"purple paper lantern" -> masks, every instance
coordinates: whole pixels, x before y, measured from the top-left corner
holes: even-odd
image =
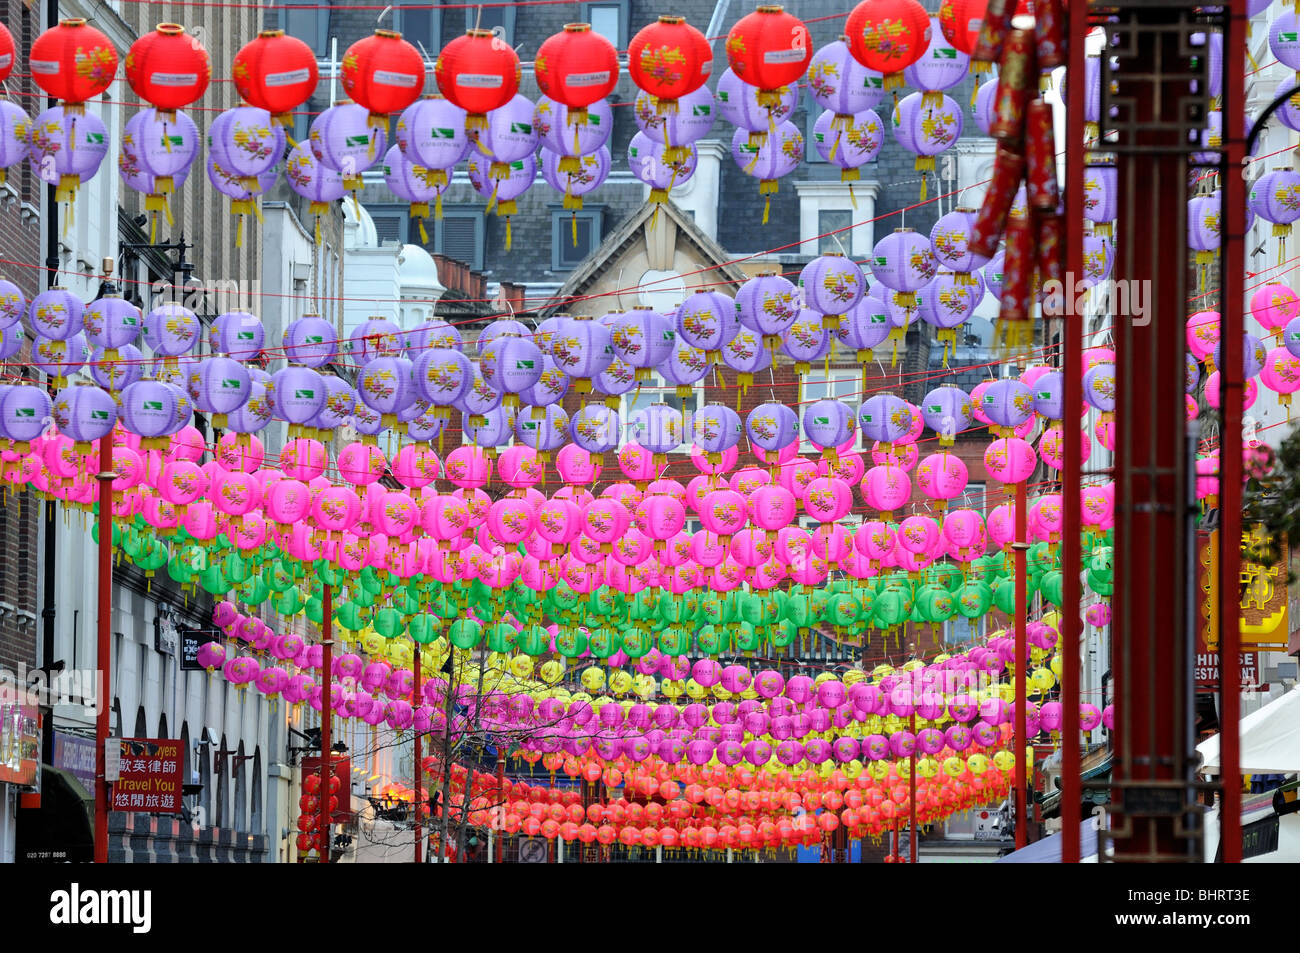
[[[254,179],[244,178],[213,161],[208,161],[207,166],[207,173],[209,181],[216,190],[231,199],[231,213],[237,218],[236,247],[242,247],[243,226],[245,217],[256,214],[256,198],[275,184],[278,174],[275,166],[270,167]]]
[[[144,341],[154,352],[156,356],[163,357],[167,366],[174,367],[178,356],[190,353],[198,342],[201,324],[194,312],[174,302],[164,302],[144,316]]]
[[[867,282],[861,269],[855,262],[841,254],[827,254],[818,257],[805,266],[800,274],[799,285],[802,290],[805,306],[824,315],[823,326],[830,331],[840,326],[842,316],[859,303],[866,293]]]
[[[482,376],[480,368],[476,367],[473,381],[456,405],[469,425],[481,421],[486,413],[503,405],[503,393],[489,385]]]
[[[189,400],[180,389],[157,380],[142,380],[128,386],[121,393],[120,417],[126,429],[142,438],[141,446],[147,449],[164,449],[167,445],[169,435],[175,432],[175,423],[182,410],[177,403],[183,400],[185,407],[189,407]]]
[[[656,404],[633,413],[628,422],[628,430],[630,439],[653,455],[653,463],[657,468],[667,464],[667,455],[678,448],[682,443],[685,435],[683,418],[680,410],[665,404]]]
[[[901,99],[893,115],[893,129],[896,140],[907,150],[916,154],[914,168],[920,172],[931,172],[935,169],[934,156],[950,148],[962,134],[964,116],[961,109],[952,99],[941,94],[913,93]],[[921,200],[926,198],[926,181],[923,176]]]
[[[984,136],[990,136],[990,130],[994,115],[998,84],[997,79],[992,79],[981,84],[975,94],[974,101],[971,108],[976,125]]]
[[[104,123],[90,112],[78,113],[70,107],[56,106],[41,113],[32,124],[29,143],[29,159],[40,180],[56,186],[56,202],[74,202],[78,188],[96,174],[109,149],[109,137]]]
[[[922,400],[920,407],[923,419],[926,425],[939,436],[940,447],[954,446],[956,435],[969,427],[972,421],[973,407],[969,394],[955,385],[942,385],[926,393]]]
[[[558,403],[568,391],[569,379],[550,356],[542,355],[542,371],[536,383],[520,392],[520,398],[523,403],[532,407],[532,418],[539,419],[543,416],[542,408]]]
[[[318,439],[328,439],[329,433],[345,425],[352,419],[356,404],[356,392],[348,382],[331,374],[321,374],[325,389],[325,398],[319,411],[309,423],[309,428]]]
[[[904,79],[907,84],[921,91],[927,105],[938,106],[941,102],[941,91],[952,88],[962,82],[967,76],[970,59],[967,54],[957,49],[945,38],[937,16],[931,16],[930,21],[930,42],[921,57],[904,69]]]
[[[18,354],[26,340],[26,335],[21,324],[15,324],[0,329],[0,360],[7,360]]]
[[[676,395],[680,398],[684,399],[693,395],[695,385],[705,377],[714,364],[708,360],[705,350],[691,346],[679,335],[672,354],[658,366],[658,373],[667,383],[674,386]]]
[[[214,320],[209,332],[209,346],[213,352],[245,361],[257,356],[262,350],[265,340],[265,329],[257,316],[243,310],[237,310],[222,313]]]
[[[567,210],[581,210],[583,206],[583,197],[603,184],[609,173],[612,159],[609,150],[602,146],[592,153],[578,157],[563,157],[549,150],[543,150],[541,166],[543,178],[551,188],[564,194],[563,207]],[[576,216],[573,225],[576,240]],[[564,171],[567,159],[569,171]]]
[[[518,213],[517,199],[525,193],[535,180],[537,165],[536,157],[530,154],[522,159],[506,163],[491,162],[479,152],[471,152],[467,169],[470,183],[480,195],[489,200],[487,210],[491,211],[495,207],[497,216],[506,218],[505,250],[510,250],[512,243],[510,217]],[[496,175],[500,171],[504,171],[502,176]]]
[[[1010,432],[1027,422],[1035,413],[1034,393],[1029,386],[1016,378],[1004,378],[993,382],[984,390],[981,400],[981,409],[992,423],[1003,430],[1002,436],[1010,436]]]
[[[468,156],[472,144],[466,134],[466,112],[440,95],[431,95],[420,99],[402,112],[396,127],[396,143],[411,162],[428,169],[441,171],[445,180],[446,172]]]
[[[891,394],[877,394],[864,401],[860,407],[858,417],[864,440],[870,440],[880,442],[886,450],[894,443],[908,434],[913,425],[910,406],[903,399]]]
[[[560,370],[574,382],[575,393],[583,394],[591,393],[593,380],[606,370],[615,357],[610,329],[595,321],[588,319],[571,318],[564,321],[553,333],[550,344],[551,354]]]
[[[25,296],[16,284],[5,279],[0,279],[0,329],[7,328],[18,323],[27,315],[28,304]]]
[[[1221,217],[1221,193],[1217,190],[1207,195],[1197,195],[1188,201],[1187,222],[1187,238],[1189,248],[1196,253],[1195,258],[1197,266],[1209,266],[1214,258],[1214,252],[1220,247]]]
[[[29,151],[29,138],[31,127],[31,119],[22,108],[7,100],[0,100],[0,184],[4,184],[7,169],[27,158]]]
[[[563,104],[544,96],[536,103],[533,120],[541,146],[566,160],[590,154],[607,145],[612,134],[614,122],[612,108],[607,100],[602,99],[586,107],[587,119],[585,123],[569,123],[570,110]],[[564,168],[569,169],[572,163],[565,163]]]
[[[225,429],[227,416],[247,403],[252,391],[251,379],[244,365],[233,358],[217,356],[205,359],[198,364],[198,387],[194,403],[199,411],[213,415],[212,425],[218,429]]]
[[[305,315],[288,324],[283,334],[282,341],[285,357],[288,361],[315,369],[334,360],[337,353],[337,333],[333,324],[317,315]]]
[[[770,108],[759,104],[759,89],[742,81],[729,67],[720,77],[714,97],[719,115],[730,124],[748,132],[750,143],[756,146],[763,143],[774,124],[779,124],[789,119],[798,105],[798,85],[781,87],[778,91],[776,103]]]
[[[1252,185],[1249,191],[1248,199],[1251,210],[1265,220],[1273,224],[1272,235],[1283,240],[1290,234],[1292,224],[1300,215],[1300,173],[1287,168],[1278,168],[1259,176]]]
[[[480,350],[479,368],[486,383],[493,389],[502,393],[505,405],[516,408],[519,403],[519,394],[537,383],[544,368],[544,356],[531,339],[508,335],[493,340]]]
[[[76,385],[65,388],[57,394],[52,406],[52,415],[60,433],[74,440],[74,448],[77,453],[90,453],[92,443],[108,435],[112,430],[118,415],[116,402],[110,394],[96,386],[81,381]]]
[[[633,175],[651,189],[649,201],[658,204],[666,202],[672,187],[685,184],[693,175],[698,163],[698,154],[693,144],[683,157],[670,159],[666,152],[667,147],[662,143],[653,141],[645,132],[638,132],[631,140],[628,150],[628,164]]]
[[[860,167],[876,159],[884,142],[883,125],[875,112],[869,109],[848,117],[838,126],[839,117],[829,111],[821,112],[814,126],[813,137],[814,145],[822,159],[841,167],[841,182],[852,182],[860,179]]]
[[[52,420],[52,400],[44,388],[31,384],[20,384],[6,389],[0,402],[0,434],[14,442],[16,451],[24,454],[30,451],[30,442],[43,434]]]
[[[1034,397],[1034,411],[1053,425],[1058,424],[1064,418],[1064,378],[1060,371],[1050,371],[1036,378],[1032,386]]]
[[[321,216],[328,214],[331,204],[344,196],[346,191],[342,175],[317,160],[308,143],[299,143],[290,151],[286,161],[286,178],[291,189],[309,202],[308,213],[315,216],[315,226],[316,244],[321,244]]]
[[[84,306],[80,299],[65,288],[53,288],[35,295],[28,310],[29,327],[34,334],[53,340],[64,340],[82,331]]]
[[[705,351],[706,359],[711,363],[717,363],[721,358],[721,349],[736,335],[740,326],[734,300],[719,292],[697,291],[683,301],[675,315],[675,324],[679,335],[687,344]]]
[[[61,388],[67,384],[67,377],[79,371],[85,363],[89,355],[89,351],[84,334],[78,333],[64,340],[57,341],[38,336],[34,339],[32,347],[32,365],[53,379],[54,385]]]
[[[770,402],[762,404],[750,411],[746,419],[745,429],[751,443],[770,453],[776,453],[799,439],[799,421],[796,412],[785,404]]]
[[[107,359],[116,359],[119,349],[136,341],[142,330],[143,319],[139,308],[119,296],[109,295],[91,302],[83,312],[83,322],[88,343],[92,347],[104,349]]]
[[[687,148],[703,138],[711,130],[716,118],[716,107],[713,93],[704,84],[695,90],[676,100],[676,109],[660,112],[653,97],[643,91],[639,92],[634,102],[634,119],[640,131],[651,141],[667,148],[666,162],[683,162],[687,157]]]
[[[441,217],[441,197],[449,185],[445,175],[440,177],[433,175],[432,171],[414,164],[404,157],[397,146],[392,146],[386,155],[382,167],[385,182],[394,195],[409,203],[408,215],[417,220],[422,242],[427,244],[429,240],[424,221],[430,214],[430,201],[435,201],[434,215]]]
[[[931,250],[929,240],[910,229],[900,228],[880,239],[875,245],[870,265],[874,277],[887,288],[894,292],[892,301],[913,311],[916,306],[916,292],[930,282],[937,273],[937,262]]]
[[[856,432],[856,421],[852,409],[841,400],[825,399],[810,403],[803,412],[803,431],[808,440],[821,449],[824,454],[833,454],[836,448],[853,439]]]
[[[480,131],[478,141],[479,149],[491,159],[494,167],[489,172],[495,178],[503,178],[508,173],[503,169],[498,170],[495,166],[510,163],[534,155],[539,145],[539,136],[534,124],[535,106],[527,97],[517,94],[503,106],[487,113],[487,127]]]
[[[857,362],[862,363],[873,360],[872,350],[888,338],[891,327],[885,303],[878,296],[868,293],[843,316],[837,335],[844,345],[855,350]],[[863,373],[865,378],[867,371],[864,363]]]
[[[110,353],[107,349],[96,350],[91,356],[88,366],[92,379],[101,387],[113,392],[119,392],[142,378],[144,358],[142,352],[132,344],[124,344]]]
[[[261,383],[253,382],[249,398],[243,407],[227,416],[227,429],[238,434],[250,434],[259,432],[267,427],[274,417],[274,398],[272,392]]]
[[[1271,22],[1269,32],[1269,47],[1274,57],[1284,65],[1296,72],[1300,72],[1300,19],[1293,10],[1284,10]]]
[[[844,40],[840,39],[826,45],[815,52],[810,62],[807,74],[808,87],[812,97],[819,107],[834,114],[835,119],[845,119],[875,107],[882,101],[884,94],[883,75],[860,64],[853,56]]]
[[[778,180],[794,171],[803,158],[804,146],[803,136],[793,123],[787,121],[776,127],[774,135],[769,135],[761,145],[750,144],[747,131],[738,129],[733,136],[731,149],[733,158],[739,168],[748,175],[759,180],[759,194],[767,196],[762,224],[767,224],[770,213],[770,196],[778,192]]]
[[[1085,169],[1084,186],[1084,217],[1088,220],[1094,222],[1094,234],[1105,237],[1111,236],[1112,224],[1117,214],[1117,170],[1113,163],[1104,164],[1099,160],[1094,160],[1094,164],[1090,164]]]
[[[736,334],[722,349],[723,363],[737,373],[737,380],[742,398],[747,392],[748,387],[753,384],[754,375],[771,367],[774,351],[764,346],[762,334],[743,326]]]
[[[830,349],[831,335],[825,324],[826,317],[815,311],[804,308],[796,320],[782,336],[781,350],[796,363],[796,374],[807,374],[811,369],[811,363],[824,358]]]
[[[473,384],[475,367],[472,362],[461,351],[450,348],[433,348],[420,353],[414,362],[413,375],[414,385],[420,398],[440,408],[442,419],[450,419],[450,408],[460,400]]]
[[[1000,300],[1003,281],[1003,271],[1005,256],[1004,250],[998,250],[981,271],[984,279],[986,291],[996,300]]]
[[[303,428],[318,414],[326,396],[326,388],[320,373],[305,367],[291,365],[276,372],[272,377],[273,385],[271,392],[276,415],[288,423],[290,438],[300,436]],[[364,368],[358,378],[359,391],[365,373]]]
[[[973,315],[984,295],[984,283],[977,272],[961,275],[945,271],[939,273],[933,281],[918,293],[918,317],[936,329],[936,340],[944,344],[944,359],[946,367],[950,350],[955,350],[957,342],[957,328],[966,323]]]
[[[505,444],[513,434],[517,415],[512,409],[499,406],[476,416],[477,423],[472,419],[467,419],[463,425],[464,432],[476,446],[486,448],[498,447]]]
[[[414,367],[411,361],[400,357],[380,357],[366,364],[358,373],[356,389],[362,403],[381,415],[385,427],[395,427],[399,421],[399,414],[414,403],[417,397],[414,382]]]
[[[570,427],[573,443],[589,453],[593,464],[603,467],[605,454],[618,448],[620,437],[619,413],[602,404],[586,404],[571,418]]]
[[[208,161],[239,178],[244,188],[251,191],[260,177],[274,166],[283,155],[286,142],[284,130],[272,118],[268,111],[253,106],[239,106],[222,112],[213,120],[208,133]]]
[[[771,272],[758,275],[745,281],[738,290],[735,301],[738,318],[743,326],[763,335],[763,345],[773,351],[780,345],[780,339],[800,316],[801,308],[799,290],[791,281]]]
[[[652,369],[658,366],[672,354],[676,345],[676,332],[673,320],[647,307],[638,307],[619,317],[611,330],[611,344],[615,354],[634,369],[637,382],[649,380]]]
[[[520,443],[531,448],[537,452],[544,462],[548,460],[551,454],[569,441],[569,421],[567,413],[560,407],[553,404],[545,407],[545,416],[540,419],[529,413],[521,413],[516,417],[514,432]]]
[[[175,190],[178,183],[186,179],[199,150],[199,133],[196,125],[188,115],[178,110],[169,113],[151,109],[141,111],[139,124],[135,127],[137,153],[142,170],[154,178],[154,192],[165,196]]]
[[[970,250],[969,245],[971,234],[977,215],[977,209],[959,207],[938,218],[930,233],[930,243],[932,252],[939,265],[955,273],[955,280],[961,283],[974,284],[977,279],[972,273],[987,263],[989,259]]]
[[[310,128],[310,146],[315,157],[322,165],[342,175],[345,190],[358,191],[363,187],[362,174],[381,160],[387,149],[387,133],[385,127],[371,124],[368,109],[356,103],[346,102],[327,108],[312,121]]]

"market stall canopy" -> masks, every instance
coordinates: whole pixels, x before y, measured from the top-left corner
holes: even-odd
[[[1300,686],[1298,686],[1240,721],[1241,742],[1240,769],[1243,773],[1293,774],[1300,771]],[[1197,749],[1204,759],[1202,772],[1212,774],[1219,772],[1220,736],[1214,736],[1201,743]]]

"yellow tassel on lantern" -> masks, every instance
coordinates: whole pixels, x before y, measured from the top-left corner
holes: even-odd
[[[901,112],[898,94],[895,90],[893,93],[893,104],[894,106],[892,119],[895,126],[901,125]]]
[[[919,202],[926,202],[928,195],[928,176],[924,173],[922,173],[919,195]]]
[[[579,174],[582,170],[580,157],[575,156],[564,156],[559,159],[558,171],[563,174],[568,175]]]

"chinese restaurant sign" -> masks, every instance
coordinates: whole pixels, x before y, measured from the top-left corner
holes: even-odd
[[[1280,557],[1273,566],[1265,566],[1243,560],[1241,565],[1240,628],[1242,649],[1285,649],[1289,639],[1288,610],[1288,572],[1290,556],[1286,539],[1279,542]],[[1219,645],[1218,618],[1218,532],[1198,535],[1198,588],[1201,641],[1205,647],[1202,651],[1217,652]],[[1243,535],[1243,546],[1258,546],[1262,540],[1259,528],[1255,527]]]

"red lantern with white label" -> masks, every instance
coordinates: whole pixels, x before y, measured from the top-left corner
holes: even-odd
[[[943,0],[938,15],[941,30],[946,41],[961,52],[970,55],[974,53],[985,14],[988,0]]]
[[[311,96],[317,86],[318,72],[315,56],[310,47],[300,39],[288,36],[281,30],[259,32],[258,37],[241,48],[235,57],[232,67],[232,78],[237,92],[247,102],[271,113],[275,121],[283,125],[293,125],[292,112]]]
[[[931,27],[928,14],[917,0],[862,0],[849,15],[845,28],[846,40],[854,57],[860,64],[883,74],[883,85],[886,90],[897,89],[905,84],[903,70],[919,59],[929,47]]]
[[[660,16],[657,22],[646,26],[635,35],[628,48],[628,71],[637,87],[655,98],[658,112],[676,111],[676,100],[702,87],[712,71],[712,50],[707,40],[699,30],[689,25],[682,17]]]
[[[14,39],[4,24],[0,22],[0,82],[4,82],[12,71],[16,60]]]
[[[87,25],[85,19],[63,19],[58,26],[46,30],[32,44],[28,65],[33,79],[48,95],[59,100],[74,113],[84,112],[80,105],[107,90],[115,77],[118,64],[118,55],[110,40],[101,32]]]
[[[341,79],[344,92],[370,112],[370,124],[387,127],[388,116],[403,110],[417,100],[423,91],[425,80],[425,62],[417,49],[396,32],[376,29],[374,35],[361,39],[349,47],[342,60]]]
[[[730,66],[735,75],[744,82],[759,89],[758,104],[770,110],[781,104],[781,89],[796,83],[805,73],[813,53],[807,28],[801,20],[785,12],[780,5],[758,6],[756,11],[740,19],[732,28],[727,37],[726,50]]]
[[[125,76],[133,91],[169,118],[174,118],[174,112],[199,99],[208,86],[212,74],[209,54],[197,38],[186,33],[184,27],[177,24],[165,23],[159,25],[154,31],[141,37],[131,46],[124,63]]]
[[[517,93],[521,75],[519,59],[514,50],[490,30],[471,29],[445,46],[435,63],[435,76],[440,92],[449,100],[467,112],[466,130],[476,132],[487,127],[487,113],[510,102]]]
[[[543,94],[567,107],[569,125],[585,125],[587,121],[587,107],[608,95],[618,83],[619,67],[617,51],[606,38],[592,31],[590,23],[566,24],[563,31],[553,35],[543,42],[535,58],[534,71],[539,88]]]

